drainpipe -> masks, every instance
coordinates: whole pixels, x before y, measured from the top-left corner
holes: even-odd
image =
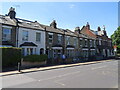
[[[65,56],[65,34],[66,30],[62,30],[64,31],[63,38],[63,53]]]
[[[47,38],[46,27],[44,28],[45,30],[45,55],[46,53],[47,48],[47,44],[46,41],[47,43]]]
[[[19,27],[17,19],[16,20],[16,47],[18,47],[18,37],[19,31]]]

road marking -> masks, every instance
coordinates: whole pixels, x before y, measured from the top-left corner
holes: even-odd
[[[57,81],[54,82],[63,86],[64,86],[66,85]]]
[[[45,79],[37,80],[39,81],[50,80],[51,79],[60,78],[61,77],[70,75],[80,73],[80,71],[76,71],[78,72],[74,72],[61,75],[52,77]]]
[[[102,66],[100,67],[96,67],[90,69],[93,70],[103,68],[108,67],[106,66]]]
[[[103,73],[101,74],[106,75],[104,71],[101,72]]]

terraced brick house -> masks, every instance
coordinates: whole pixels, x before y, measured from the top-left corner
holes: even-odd
[[[41,54],[44,54],[45,52],[45,30],[39,25],[37,21],[35,21],[35,22],[22,19],[17,18],[15,17],[16,15],[15,9],[11,7],[9,12],[8,15],[5,16],[1,15],[0,17],[0,21],[2,24],[2,48],[3,46],[7,47],[5,46],[14,47],[18,47],[22,48],[22,54],[26,56],[26,55],[39,54],[37,55]]]
[[[81,33],[87,35],[88,37],[92,37],[92,43],[94,46],[95,47],[89,47],[90,49],[89,54],[90,56],[90,53],[93,53],[93,56],[95,54],[98,59],[108,58],[109,57],[114,56],[113,46],[112,45],[112,40],[109,38],[108,37],[105,29],[104,27],[104,31],[103,29],[102,31],[100,27],[99,26],[97,31],[95,31],[90,29],[90,26],[88,22],[86,26],[83,26],[82,30],[81,28]],[[89,41],[90,45],[91,43],[90,44],[91,40]],[[90,51],[93,50],[95,51]]]
[[[46,55],[47,53],[49,58],[55,58],[53,59],[57,58],[61,58],[61,56],[63,53],[63,43],[64,39],[63,41],[63,35],[64,31],[61,29],[57,28],[57,24],[55,20],[50,24],[50,26],[40,24],[45,30],[46,31],[45,36],[46,34],[46,41],[45,39],[46,45]]]
[[[10,47],[17,46],[17,41],[16,37],[17,37],[16,33],[17,33],[16,29],[18,28],[17,25],[17,23],[15,17],[16,13],[13,8],[10,8],[10,10],[7,16],[1,15],[0,16],[0,22],[2,29],[1,27],[2,31],[2,40],[1,47]],[[11,15],[12,14],[14,15]]]
[[[98,32],[96,33],[97,37],[97,53],[104,58],[105,58],[109,57],[114,56],[114,52],[112,44],[112,40],[109,38],[108,37],[105,29],[105,25],[102,31],[100,27],[97,28],[99,29],[95,32]]]
[[[74,60],[93,60],[94,57],[97,57],[97,59],[100,59],[107,58],[115,55],[114,54],[112,43],[112,39],[108,38],[105,28],[105,26],[102,31],[100,27],[98,27],[97,31],[93,30],[91,30],[89,23],[88,23],[80,29],[80,27],[76,27],[74,31],[67,29],[62,29],[57,27],[57,24],[55,20],[48,26],[49,25],[44,25],[36,21],[32,21],[18,18],[16,18],[16,14],[15,9],[11,7],[8,14],[6,15],[0,15],[0,21],[2,28],[2,42],[1,47],[18,47],[22,48],[22,54],[26,56],[26,55],[39,54],[37,55],[43,54],[47,54],[48,56],[48,58],[56,59],[58,58],[62,58],[62,55],[65,55],[68,59],[70,58]]]

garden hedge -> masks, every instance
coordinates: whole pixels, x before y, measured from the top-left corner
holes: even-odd
[[[22,61],[21,60],[21,48],[11,47],[0,47],[1,50],[2,48],[2,68],[8,67],[12,67],[17,66],[18,62]]]
[[[23,61],[36,62],[40,62],[47,61],[48,57],[46,54],[41,54],[43,55],[31,55],[25,56],[23,57]]]

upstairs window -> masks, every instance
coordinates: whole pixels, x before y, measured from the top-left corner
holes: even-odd
[[[49,43],[52,44],[53,42],[53,33],[48,33]]]
[[[2,40],[5,41],[10,41],[11,39],[11,29],[9,28],[3,28],[2,33]]]
[[[70,45],[70,36],[66,36],[66,39],[67,45]]]
[[[77,46],[77,39],[78,38],[74,37],[74,46]]]
[[[87,39],[85,39],[85,47],[87,47],[88,46]]]
[[[41,33],[36,32],[36,41],[39,42],[41,41]]]
[[[83,44],[83,41],[82,40],[84,39],[80,38],[80,46],[84,45]]]
[[[58,44],[62,44],[62,35],[58,34]]]
[[[92,40],[90,40],[90,47],[92,47]]]
[[[22,36],[22,40],[24,41],[28,41],[28,31],[23,31]]]

